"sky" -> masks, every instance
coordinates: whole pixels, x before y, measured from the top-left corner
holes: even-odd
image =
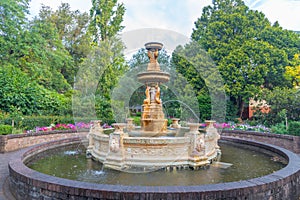
[[[130,31],[145,28],[154,28],[165,29],[175,31],[188,37],[190,36],[194,27],[194,22],[202,15],[202,8],[208,5],[213,1],[209,0],[184,0],[186,1],[178,0],[118,0],[124,3],[126,10],[123,24],[126,28],[122,31]],[[300,0],[245,0],[246,5],[252,9],[262,11],[273,24],[276,20],[285,29],[300,31]],[[88,12],[91,7],[91,0],[31,0],[30,7],[30,11],[31,15],[37,15],[42,4],[49,6],[55,11],[62,2],[70,4],[72,10],[78,10]]]

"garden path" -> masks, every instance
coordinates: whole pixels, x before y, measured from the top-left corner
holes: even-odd
[[[15,200],[15,199],[11,194],[9,190],[9,187],[7,183],[6,184],[9,173],[8,164],[11,158],[12,158],[19,152],[17,151],[13,152],[3,153],[0,153],[0,200]]]

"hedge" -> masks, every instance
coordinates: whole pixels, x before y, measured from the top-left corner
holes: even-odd
[[[288,129],[288,133],[291,135],[300,136],[300,122],[296,121],[293,121],[289,123]]]
[[[12,132],[12,126],[8,125],[0,125],[0,135],[5,135],[13,133]]]
[[[14,125],[15,123],[15,128],[26,130],[32,130],[36,128],[37,127],[46,127],[52,124],[56,124],[60,123],[65,124],[73,124],[76,122],[89,122],[93,119],[83,118],[77,118],[74,120],[75,119],[71,116],[25,116],[21,119],[15,120]],[[7,117],[9,118],[2,119],[0,123],[1,124],[7,125],[11,125],[12,123],[12,119],[11,117]]]

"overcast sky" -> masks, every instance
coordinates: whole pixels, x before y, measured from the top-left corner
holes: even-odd
[[[126,9],[123,26],[127,27],[123,31],[127,31],[144,28],[155,28],[166,29],[178,32],[187,36],[189,38],[194,27],[194,22],[201,16],[203,7],[210,4],[212,0],[184,0],[186,1],[178,0],[119,0],[119,2],[124,2]],[[255,9],[263,12],[272,23],[278,21],[281,26],[286,29],[300,31],[300,0],[245,0],[245,2],[251,9]],[[91,0],[31,0],[30,7],[30,11],[32,15],[37,15],[42,4],[49,6],[54,9],[57,9],[62,2],[69,3],[72,9],[73,10],[88,11],[91,7]]]

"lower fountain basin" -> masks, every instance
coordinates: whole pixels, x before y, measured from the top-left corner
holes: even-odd
[[[151,171],[144,172],[142,168],[135,167],[126,169],[122,172],[105,168],[96,161],[90,159],[86,159],[84,145],[79,150],[77,145],[67,146],[55,149],[51,151],[47,151],[39,155],[37,155],[38,159],[27,164],[30,168],[43,173],[54,176],[69,179],[101,184],[124,185],[155,186],[166,186],[199,185],[237,181],[260,177],[282,169],[285,165],[286,160],[277,154],[255,147],[247,145],[240,145],[237,143],[226,141],[220,141],[220,145],[222,149],[222,155],[219,162],[215,162],[210,166],[204,167],[199,170],[195,170],[188,168],[183,169],[177,167],[166,169],[156,168],[154,164]],[[128,170],[132,173],[127,173]]]
[[[270,151],[275,153],[289,161],[288,165],[280,170],[265,176],[241,181],[214,184],[198,185],[189,186],[183,182],[176,186],[147,186],[131,185],[109,184],[98,184],[69,180],[51,176],[38,172],[27,167],[24,163],[28,163],[40,153],[50,148],[55,148],[69,144],[75,143],[79,143],[82,139],[75,138],[71,140],[62,140],[37,146],[22,152],[9,163],[10,175],[10,188],[17,199],[49,198],[54,199],[86,199],[90,198],[107,199],[193,199],[198,198],[209,199],[231,198],[244,199],[267,199],[270,197],[278,197],[281,199],[297,199],[300,194],[299,182],[300,170],[300,158],[295,154],[282,148],[277,147],[272,145],[268,145],[256,142],[224,137],[223,140],[229,140],[244,145],[248,145],[258,147],[263,151]],[[200,171],[191,171],[195,173]]]

